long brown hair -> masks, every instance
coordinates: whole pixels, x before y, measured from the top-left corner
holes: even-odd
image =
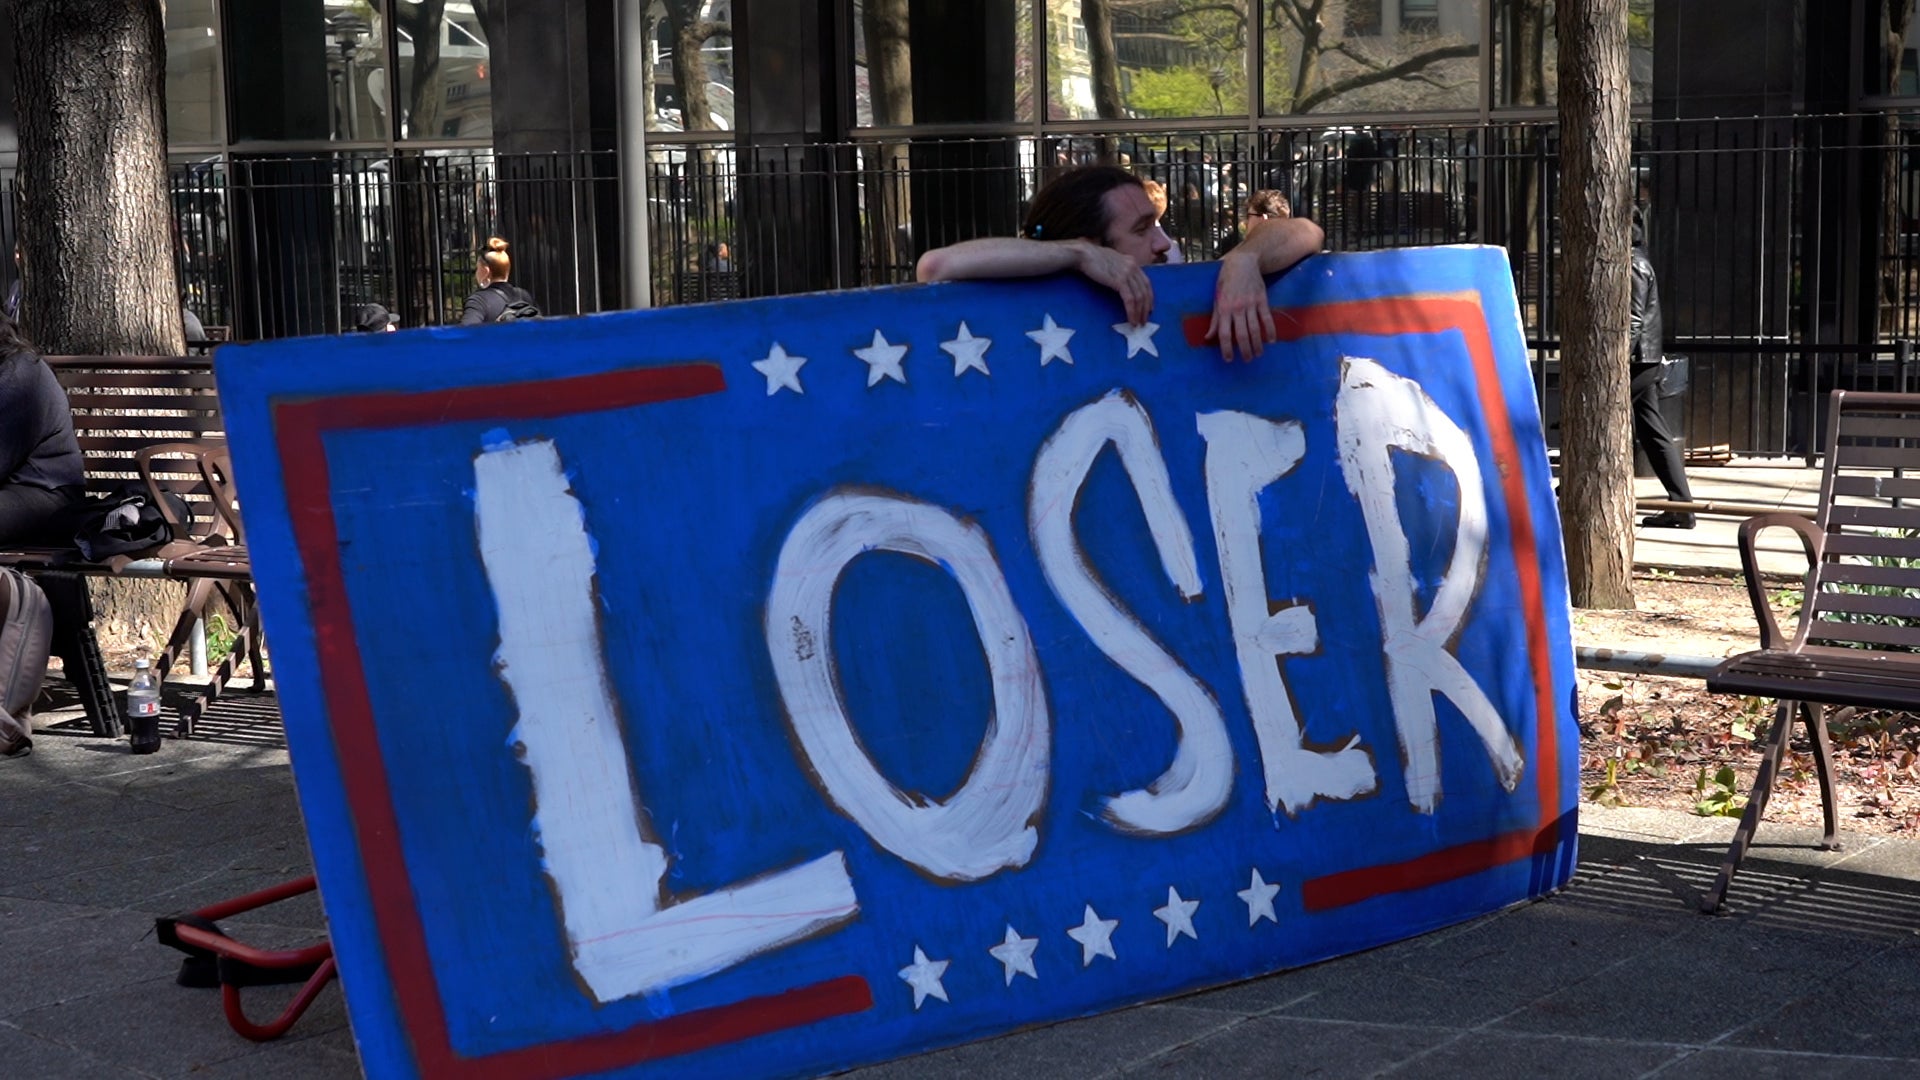
[[[508,242],[498,237],[490,237],[485,248],[480,254],[480,261],[488,268],[490,281],[506,281],[510,278],[511,261],[507,252]]]
[[[1043,187],[1030,203],[1021,234],[1030,239],[1047,241],[1085,239],[1104,245],[1109,224],[1104,198],[1108,192],[1126,185],[1141,186],[1140,178],[1116,166],[1096,165],[1068,170]]]

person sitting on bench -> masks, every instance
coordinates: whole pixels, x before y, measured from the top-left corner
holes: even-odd
[[[72,511],[84,498],[82,457],[77,443],[67,398],[53,373],[30,344],[20,336],[14,321],[0,316],[0,543],[61,543],[71,539]]]

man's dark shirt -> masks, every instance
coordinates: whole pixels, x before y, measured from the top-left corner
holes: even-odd
[[[68,401],[51,370],[32,353],[20,352],[0,359],[0,484],[25,484],[53,490],[83,484],[82,458],[75,438]]]

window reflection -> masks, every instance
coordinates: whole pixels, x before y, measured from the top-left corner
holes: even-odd
[[[1049,120],[1245,115],[1247,111],[1247,0],[1045,0]]]
[[[887,127],[921,123],[987,123],[1031,119],[1033,113],[1032,70],[1032,18],[1035,0],[982,0],[970,5],[889,0],[853,0],[855,122],[858,127]]]
[[[1499,104],[1514,106],[1547,106],[1557,102],[1557,44],[1555,34],[1555,3],[1551,0],[1492,0],[1497,4],[1495,22],[1495,64]],[[1654,0],[1628,0],[1629,75],[1633,104],[1650,104],[1653,93]]]
[[[169,141],[176,145],[217,144],[224,139],[224,122],[216,36],[218,21],[212,0],[172,0],[164,9],[167,50],[166,98]]]
[[[1868,85],[1868,95],[1920,96],[1920,19],[1914,19],[1916,4],[1913,0],[1895,0],[1878,6],[1885,22],[1875,40],[1889,43],[1883,47],[1888,54],[1880,58],[1879,69],[1888,73],[1882,85]]]
[[[1266,0],[1266,66],[1264,104],[1267,114],[1326,112],[1467,110],[1479,107],[1480,0]]]
[[[653,88],[654,109],[646,121],[649,131],[682,131],[732,130],[735,126],[734,59],[732,32],[732,0],[653,0],[646,13],[648,48],[643,58],[643,80]]]
[[[326,47],[325,60],[330,89],[328,101],[331,138],[338,140],[374,140],[387,138],[389,108],[384,57],[384,21],[381,5],[354,0],[326,0]]]
[[[400,137],[406,139],[485,139],[492,135],[491,93],[492,83],[489,59],[487,16],[497,16],[501,0],[398,0],[394,7],[398,84],[390,94],[383,77],[378,86],[383,115],[389,99],[397,99],[400,119]]]

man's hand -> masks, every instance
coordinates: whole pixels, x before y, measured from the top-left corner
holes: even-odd
[[[1153,307],[1152,288],[1142,268],[1131,258],[1113,249],[1081,240],[1063,241],[1077,249],[1079,271],[1092,282],[1114,289],[1125,307],[1128,324],[1138,326],[1147,322]]]
[[[1221,260],[1216,285],[1213,315],[1205,340],[1218,342],[1224,362],[1232,362],[1236,350],[1249,362],[1262,353],[1264,346],[1277,337],[1267,294],[1266,286],[1257,258],[1235,250]]]

